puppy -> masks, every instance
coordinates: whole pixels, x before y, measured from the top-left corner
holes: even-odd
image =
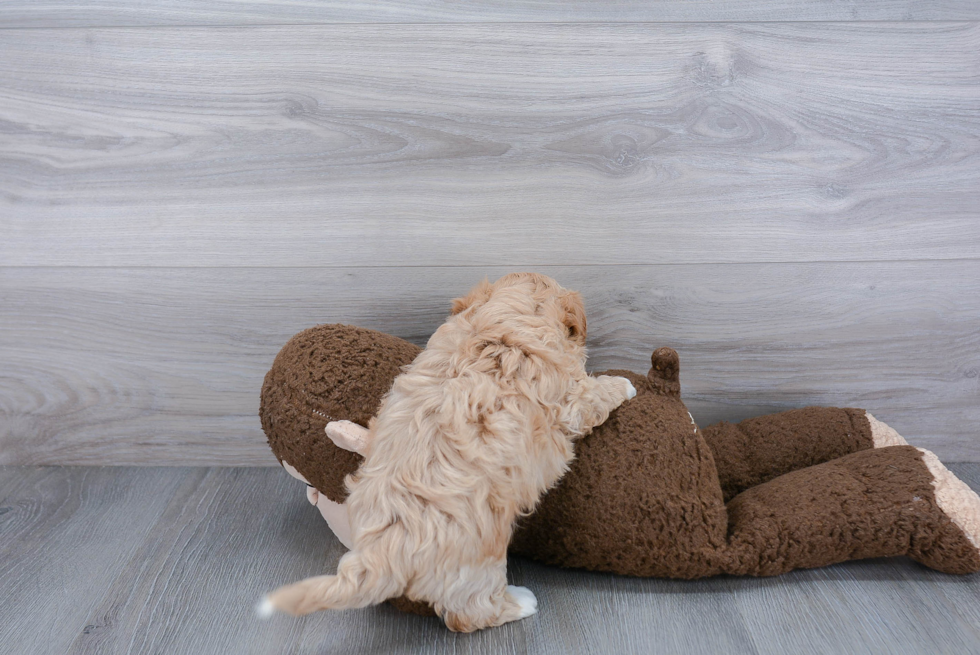
[[[506,555],[516,518],[532,511],[542,494],[567,471],[576,439],[607,419],[609,412],[637,393],[626,378],[605,376],[591,377],[585,371],[586,316],[580,294],[561,288],[552,278],[532,273],[518,273],[478,285],[466,297],[454,300],[451,317],[431,337],[425,350],[398,376],[369,427],[364,463],[347,481],[350,493],[347,503],[354,548],[340,559],[336,575],[313,577],[277,590],[265,598],[259,612],[267,615],[278,609],[298,616],[319,610],[364,607],[401,595],[430,602],[450,630],[467,632],[521,619],[536,612],[536,599],[529,589],[506,585]]]

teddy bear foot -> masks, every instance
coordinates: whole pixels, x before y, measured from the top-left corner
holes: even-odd
[[[870,413],[866,412],[866,417],[869,423],[874,448],[881,448],[891,446],[904,445],[908,445],[907,441],[892,428],[886,424],[878,420]]]
[[[927,566],[951,573],[968,573],[980,570],[980,496],[945,467],[935,454],[927,450],[919,448],[923,462],[931,474],[936,505],[952,525],[940,530],[932,546],[914,558]]]

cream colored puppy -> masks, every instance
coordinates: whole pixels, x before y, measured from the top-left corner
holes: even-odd
[[[607,376],[591,377],[585,372],[586,317],[581,297],[542,274],[510,274],[491,285],[485,281],[453,304],[452,315],[431,337],[425,350],[397,377],[369,428],[363,465],[349,480],[348,507],[353,549],[341,558],[336,575],[314,577],[276,590],[265,599],[259,611],[267,615],[278,609],[298,616],[319,610],[364,607],[400,595],[430,602],[451,630],[468,632],[527,617],[536,611],[536,599],[528,589],[506,585],[506,555],[516,517],[531,511],[543,493],[567,471],[576,439],[607,419],[609,412],[637,393],[627,379]]]

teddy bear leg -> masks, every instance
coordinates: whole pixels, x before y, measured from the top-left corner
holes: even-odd
[[[865,412],[865,416],[869,423],[874,448],[881,448],[889,446],[902,445],[909,445],[907,441],[892,428],[886,424],[878,420],[868,412]]]
[[[728,503],[728,549],[725,573],[770,576],[798,568],[813,568],[853,559],[906,555],[936,570],[951,573],[966,573],[980,570],[980,497],[955,477],[932,454],[908,445],[863,450],[816,466],[798,470],[746,490]]]
[[[965,483],[948,470],[932,451],[916,448],[922,454],[922,460],[932,476],[932,485],[936,504],[941,512],[955,527],[944,526],[946,530],[953,533],[961,532],[969,546],[960,539],[936,539],[914,543],[910,556],[930,568],[955,573],[966,573],[978,570],[980,563],[974,565],[973,560],[979,559],[976,553],[980,551],[980,496]]]
[[[850,408],[809,407],[748,419],[736,424],[723,421],[704,428],[701,432],[713,453],[726,501],[749,488],[790,472],[832,460],[858,451],[894,445],[908,445],[898,433],[863,410]]]

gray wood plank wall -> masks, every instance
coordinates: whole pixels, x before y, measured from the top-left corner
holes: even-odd
[[[980,6],[972,0],[815,0],[657,0],[652,2],[592,0],[525,0],[521,2],[503,2],[499,0],[475,0],[464,2],[449,0],[386,0],[382,2],[355,0],[162,0],[135,3],[125,0],[100,0],[96,3],[73,0],[1,0],[0,27],[74,27],[172,25],[241,25],[349,23],[570,22],[599,22],[846,21],[975,20],[980,18]]]
[[[288,336],[315,323],[348,321],[422,342],[446,315],[449,300],[486,275],[536,268],[582,290],[588,303],[593,367],[645,370],[651,349],[668,344],[681,351],[684,394],[699,421],[732,419],[809,404],[861,405],[945,459],[980,461],[980,4],[971,2],[840,2],[486,3],[173,2],[69,4],[49,1],[0,3],[0,463],[270,465],[256,415],[261,377]]]

